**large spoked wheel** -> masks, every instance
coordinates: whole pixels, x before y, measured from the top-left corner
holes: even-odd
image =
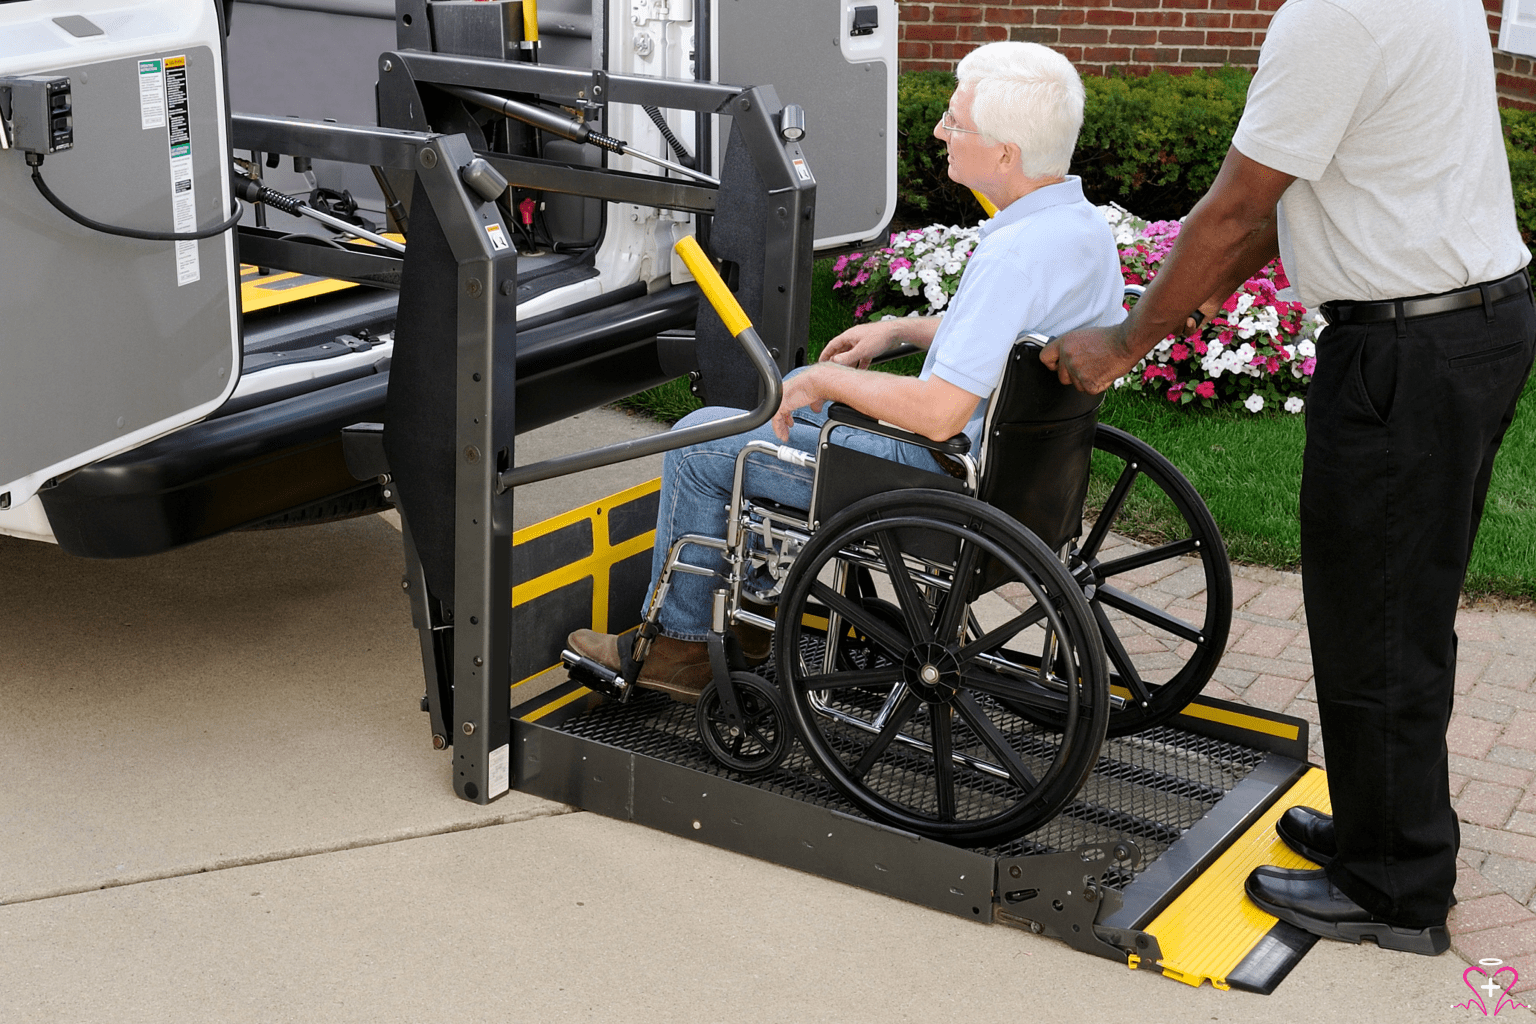
[[[780,683],[801,740],[830,782],[869,816],[925,836],[971,846],[1012,838],[1046,824],[1075,796],[1096,763],[1108,718],[1107,672],[1095,625],[1081,589],[1040,541],[1010,517],[973,499],[933,490],[905,490],[859,502],[820,526],[793,564],[781,602],[775,649]],[[1038,725],[1030,717],[1049,714],[1058,721],[1056,728]]]
[[[1100,423],[1095,437],[1094,472],[1084,519],[1093,523],[1079,547],[1071,552],[1070,569],[1088,594],[1109,663],[1111,692],[1122,700],[1111,712],[1108,733],[1113,737],[1141,731],[1171,719],[1208,683],[1225,648],[1231,621],[1233,595],[1229,560],[1217,526],[1197,492],[1167,458],[1131,434]],[[1155,603],[1133,593],[1137,586],[1162,581]],[[1111,534],[1131,537],[1138,543],[1117,545]]]

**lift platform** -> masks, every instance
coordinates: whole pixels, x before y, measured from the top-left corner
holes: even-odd
[[[558,655],[566,632],[581,627],[617,632],[636,626],[648,578],[660,481],[652,481],[520,531],[513,537],[513,629],[520,639],[513,669],[510,777],[522,791],[878,892],[979,922],[1004,924],[1061,939],[1076,948],[1191,983],[1271,992],[1316,940],[1254,907],[1242,894],[1243,879],[1258,864],[1305,865],[1276,838],[1273,822],[1294,802],[1328,809],[1325,774],[1307,765],[1307,722],[1215,699],[1199,698],[1168,726],[1106,741],[1094,772],[1074,803],[1045,827],[1000,847],[958,848],[865,819],[828,784],[798,745],[781,766],[755,778],[739,775],[713,761],[698,738],[693,708],[655,692],[614,704],[567,677]],[[913,786],[932,786],[930,759],[913,758]]]

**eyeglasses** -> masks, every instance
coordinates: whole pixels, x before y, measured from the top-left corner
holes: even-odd
[[[945,130],[951,133],[959,132],[959,133],[983,135],[981,131],[961,128],[955,122],[952,111],[946,110],[940,121],[940,127]]]

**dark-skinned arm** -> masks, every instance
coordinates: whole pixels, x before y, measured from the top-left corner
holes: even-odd
[[[1086,328],[1057,337],[1041,352],[1041,361],[1056,372],[1061,381],[1088,393],[1100,393],[1126,372],[1167,335],[1183,331],[1189,313],[1219,294],[1224,298],[1273,258],[1277,250],[1276,205],[1295,178],[1252,160],[1231,147],[1213,185],[1188,216],[1176,242],[1147,291],[1121,325],[1109,328]]]

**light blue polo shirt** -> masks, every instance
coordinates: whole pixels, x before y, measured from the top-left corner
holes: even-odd
[[[1119,256],[1111,230],[1097,210],[1084,198],[1079,177],[1069,176],[1063,182],[1041,188],[1015,201],[980,227],[980,238],[929,349],[920,377],[935,376],[987,400],[1001,380],[1008,356],[1018,335],[1032,330],[1052,337],[1082,327],[1113,326],[1125,318]],[[964,431],[979,448],[987,402],[981,401]]]

